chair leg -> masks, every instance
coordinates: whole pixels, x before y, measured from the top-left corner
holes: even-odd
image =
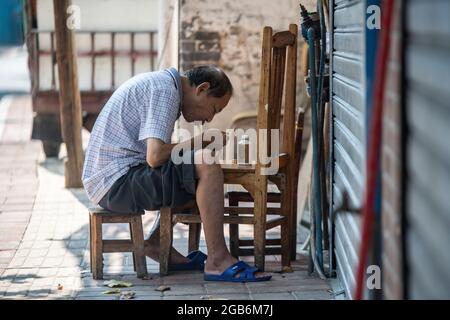
[[[92,263],[92,269],[93,277],[95,280],[99,279],[103,279],[103,250],[102,227],[102,217],[93,213],[92,218],[92,258],[93,256]]]
[[[286,183],[288,187],[287,192],[284,193],[287,195],[286,203],[287,205],[285,212],[288,212],[288,221],[287,223],[289,231],[289,239],[290,243],[289,245],[290,255],[290,259],[295,262],[296,258],[296,249],[297,235],[296,237],[297,231],[297,208],[294,208],[295,200],[292,198],[298,196],[293,194],[293,190],[297,190],[292,186],[295,182],[292,176],[288,174],[286,177]]]
[[[290,262],[292,259],[292,226],[293,222],[292,215],[293,214],[291,202],[292,198],[289,192],[283,190],[281,197],[281,206],[282,212],[286,212],[286,220],[282,223],[281,228],[281,254],[282,266],[290,266]]]
[[[239,258],[239,225],[237,224],[229,224],[229,231],[230,251],[231,255],[236,258]],[[239,205],[239,201],[235,198],[233,194],[229,194],[229,206],[237,206]]]
[[[189,226],[188,247],[188,253],[195,251],[199,249],[200,236],[201,232],[201,224],[199,223],[190,223]],[[199,214],[198,208],[194,208],[191,213],[194,214]]]
[[[160,264],[160,275],[163,276],[168,274],[168,270],[171,250],[173,238],[172,219],[172,213],[170,208],[161,208],[160,213],[160,260],[159,258]]]
[[[201,224],[196,223],[192,223],[190,224],[189,225],[189,232],[188,249],[189,254],[190,252],[198,250],[201,230]]]
[[[264,270],[265,264],[265,254],[266,226],[267,192],[267,185],[261,183],[255,191],[254,202],[254,217],[255,221],[254,228],[254,248],[255,264],[258,269]]]
[[[142,218],[140,215],[132,218],[131,227],[133,247],[133,254],[135,258],[135,269],[137,273],[138,278],[148,277],[146,261],[144,250],[144,239],[142,223]]]
[[[89,214],[89,232],[90,250],[90,268],[92,274],[93,272],[93,235],[93,229],[92,216],[93,215]]]
[[[291,243],[289,237],[289,230],[290,226],[288,224],[285,220],[281,226],[281,255],[282,265],[283,267],[290,266],[291,264]]]
[[[130,238],[130,240],[134,242],[133,233],[133,229],[131,221],[129,224]],[[136,271],[136,255],[134,251],[132,252],[133,266],[134,271]]]

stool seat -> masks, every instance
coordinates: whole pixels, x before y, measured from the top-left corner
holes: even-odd
[[[132,252],[134,269],[137,273],[138,278],[148,277],[146,262],[146,258],[144,252],[144,237],[142,223],[142,213],[122,213],[112,212],[104,209],[99,206],[93,206],[88,209],[90,216],[90,246],[91,270],[94,279],[103,279],[103,253],[122,252]],[[104,240],[102,237],[102,227],[103,223],[128,223],[130,230],[130,240],[119,239],[111,240]]]
[[[105,209],[100,206],[96,205],[98,206],[92,206],[88,208],[90,214],[94,214],[109,215],[144,215],[145,213],[145,211],[144,211],[137,213],[135,212],[131,213],[122,213],[110,211]]]

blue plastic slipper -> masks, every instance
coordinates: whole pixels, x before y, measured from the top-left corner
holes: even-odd
[[[204,270],[204,266],[207,255],[200,251],[193,251],[186,257],[190,259],[190,262],[181,264],[173,264],[169,265],[169,270],[172,271],[182,271],[197,270],[202,271]]]
[[[238,262],[234,264],[228,268],[220,275],[207,274],[206,272],[204,275],[204,281],[214,281],[237,282],[255,282],[266,281],[270,280],[272,276],[270,275],[262,277],[255,277],[255,273],[260,271],[258,268],[249,266],[249,265],[242,261],[238,261]],[[234,277],[239,273],[240,273],[239,277]]]

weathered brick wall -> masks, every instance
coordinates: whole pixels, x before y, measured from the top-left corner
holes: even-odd
[[[382,159],[382,219],[383,241],[383,285],[382,287],[385,299],[403,299],[402,270],[402,252],[401,227],[402,223],[401,214],[402,210],[401,205],[401,173],[402,165],[401,161],[402,139],[401,109],[401,13],[402,1],[395,1],[395,8],[393,30],[391,41],[391,47],[387,75],[387,81],[385,87],[386,91],[384,105],[383,130]]]
[[[262,34],[261,32],[264,26],[269,25],[273,27],[275,31],[288,28],[290,23],[299,24],[299,0],[272,1],[266,0],[227,0],[223,1],[203,0],[182,0],[180,10],[180,64],[181,70],[186,70],[195,65],[207,63],[215,64],[223,68],[229,76],[235,89],[235,94],[228,107],[213,120],[208,126],[223,129],[230,127],[232,117],[238,113],[244,111],[255,110],[257,105]],[[310,0],[301,1],[310,9],[314,10],[316,1]],[[182,122],[181,127],[189,127],[186,123]]]

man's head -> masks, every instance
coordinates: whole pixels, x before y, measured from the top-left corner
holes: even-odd
[[[182,112],[185,119],[189,122],[197,121],[210,122],[214,116],[225,108],[231,98],[233,91],[232,85],[228,77],[222,70],[215,66],[208,65],[199,66],[187,71],[183,80],[183,101]]]

